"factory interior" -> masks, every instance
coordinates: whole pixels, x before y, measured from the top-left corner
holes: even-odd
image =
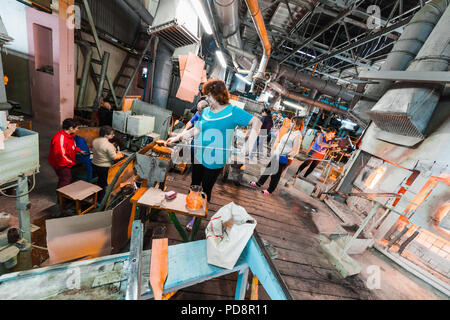
[[[0,300],[448,300],[450,296],[450,0],[1,0],[0,17]]]

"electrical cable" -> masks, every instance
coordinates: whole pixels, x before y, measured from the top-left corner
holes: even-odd
[[[19,198],[29,194],[34,190],[36,183],[35,174],[33,174],[33,185],[31,189],[25,194],[18,195],[14,196],[8,195],[3,192],[3,190],[9,189],[13,187],[17,187],[18,185],[19,184],[11,186],[10,186],[3,189],[0,189],[0,194],[6,197],[11,198]]]

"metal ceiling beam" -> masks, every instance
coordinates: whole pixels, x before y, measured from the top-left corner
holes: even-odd
[[[300,50],[306,46],[314,40],[315,40],[332,27],[337,23],[338,23],[347,16],[354,10],[354,6],[352,5],[351,7],[341,13],[332,21],[322,28],[316,33],[310,37],[304,42],[300,45],[296,47],[293,51],[284,58],[281,60],[281,64],[287,60],[299,50]]]
[[[412,17],[411,17],[397,23],[371,34],[370,34],[363,38],[353,43],[347,45],[340,49],[335,50],[330,53],[316,59],[304,65],[302,69],[314,65],[337,55],[355,48],[374,40],[408,24]]]
[[[353,25],[366,30],[370,30],[367,24],[349,17],[346,17],[342,20],[345,22]],[[321,7],[319,7],[318,10],[323,13],[330,16],[335,17],[339,16],[339,12],[338,12]],[[397,36],[393,34],[389,34],[388,37],[394,40],[398,40],[398,36]]]

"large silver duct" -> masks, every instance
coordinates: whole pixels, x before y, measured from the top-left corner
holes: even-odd
[[[332,97],[339,97],[346,101],[350,101],[354,98],[355,94],[354,92],[349,90],[344,87],[340,86],[333,82],[329,81],[323,80],[312,75],[301,71],[297,71],[289,67],[281,65],[275,62],[269,65],[269,69],[271,73],[275,76],[275,79],[284,78],[289,81],[293,83],[298,84],[304,87],[311,89],[315,89],[323,94],[328,95]]]
[[[155,65],[152,90],[152,99],[151,103],[159,106],[166,109],[168,100],[172,75],[173,64],[171,58],[173,54],[173,49],[171,48],[165,43],[158,40],[155,61],[154,63]]]
[[[405,142],[397,137],[393,137],[394,141],[388,141],[394,143],[411,146],[421,141],[425,138],[425,130],[440,98],[444,88],[444,84],[433,85],[429,85],[417,83],[403,83],[399,82],[394,85],[377,103],[369,113],[370,118],[380,129],[397,135],[409,137]],[[449,66],[450,56],[450,7],[447,8],[445,12],[412,63],[407,69],[407,71],[419,72],[430,71],[447,71]],[[381,138],[386,141],[386,136]]]
[[[422,9],[417,12],[406,27],[379,71],[386,71],[405,70],[417,54],[436,25],[448,6],[450,2],[449,0],[433,0],[425,5]],[[376,84],[369,84],[366,88],[365,95],[376,98],[375,101],[366,99],[362,97],[360,101],[356,104],[352,111],[357,116],[368,124],[370,119],[367,113],[375,104],[376,100],[380,99],[393,84],[393,81],[380,81]]]
[[[144,6],[141,1],[137,0],[116,0],[120,3],[125,4],[131,9],[138,15],[139,15],[144,22],[149,25],[152,25],[153,21],[153,18],[149,12]]]
[[[223,39],[223,44],[226,49],[229,50],[235,67],[237,69],[243,68],[245,70],[251,69],[252,61],[248,56],[251,53],[244,53],[242,41],[239,28],[240,27],[239,12],[239,0],[214,0],[214,9],[218,18],[218,23]],[[247,73],[241,70],[237,70],[243,72]]]

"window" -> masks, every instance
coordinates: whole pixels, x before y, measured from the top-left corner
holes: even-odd
[[[53,67],[53,62],[52,29],[36,24],[34,24],[33,27],[34,36],[35,58],[35,64],[36,70],[42,72],[47,73],[53,75],[54,72]]]

